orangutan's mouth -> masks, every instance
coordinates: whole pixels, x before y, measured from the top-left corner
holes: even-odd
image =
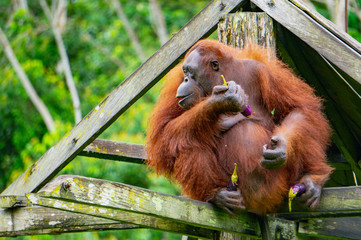
[[[177,96],[177,98],[181,98],[181,100],[177,103],[180,105],[186,100],[191,97],[194,93],[191,93],[191,94],[184,96]]]

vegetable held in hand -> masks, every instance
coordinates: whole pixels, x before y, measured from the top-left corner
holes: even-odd
[[[243,113],[241,114],[248,118],[249,117],[251,116],[252,112],[252,111],[249,105],[246,105],[246,109],[245,107],[244,111],[240,112]],[[221,75],[221,76],[223,80],[224,86],[228,87],[228,85],[223,75]]]
[[[297,184],[293,186],[292,186],[289,191],[289,197],[288,195],[289,205],[289,212],[291,212],[292,202],[292,200],[296,197],[298,197],[303,194],[306,190],[306,188],[304,184]]]
[[[221,75],[221,76],[223,80],[224,86],[228,87],[228,85],[223,75]]]
[[[238,178],[237,171],[237,165],[235,162],[235,166],[234,171],[231,177],[231,178],[228,183],[227,188],[228,191],[237,191]]]

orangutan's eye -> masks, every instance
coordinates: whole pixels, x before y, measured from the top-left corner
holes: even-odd
[[[218,71],[219,69],[219,62],[216,60],[214,60],[210,62],[211,66],[213,70]]]

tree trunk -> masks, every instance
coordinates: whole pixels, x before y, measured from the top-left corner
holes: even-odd
[[[57,20],[51,12],[45,0],[40,0],[40,4],[42,8],[50,23],[54,36],[61,59],[65,75],[66,82],[71,96],[74,109],[75,123],[81,122],[82,116],[80,105],[80,101],[76,87],[74,81],[72,74],[68,56],[66,50],[61,34],[60,30],[57,25]],[[60,0],[58,7],[62,7],[62,9],[66,6],[65,0]],[[64,11],[60,10],[54,12],[59,12]]]
[[[331,19],[336,25],[340,30],[345,31],[347,32],[348,18],[347,10],[348,12],[348,0],[326,0],[325,2],[330,13],[331,17]]]
[[[121,3],[120,4],[119,0],[113,0],[113,4],[115,8],[117,14],[120,19],[124,25],[125,28],[127,33],[130,38],[130,40],[133,45],[136,52],[138,56],[142,61],[143,62],[147,59],[139,40],[130,23],[126,15],[123,10]]]
[[[67,4],[66,0],[59,0],[57,1],[52,1],[52,5],[53,19],[54,23],[57,27],[62,35],[66,28],[67,16]]]
[[[51,132],[55,130],[55,125],[52,117],[46,106],[42,101],[36,92],[30,81],[27,76],[17,59],[9,42],[6,36],[0,27],[0,41],[3,46],[4,51],[8,59],[12,65],[15,71],[20,79],[23,86],[30,98],[30,99],[42,117],[49,132],[50,131]]]
[[[337,27],[341,30],[347,32],[348,24],[348,16],[347,12],[348,6],[348,0],[337,0],[335,1],[334,16],[334,21]]]
[[[13,3],[14,9],[18,10],[18,9],[22,8],[23,9],[28,10],[27,0],[14,0],[12,1]]]
[[[159,39],[162,45],[166,43],[168,39],[168,35],[166,25],[164,18],[164,16],[160,7],[157,0],[149,0],[150,10],[150,14],[152,22],[154,22],[154,27],[158,36]]]

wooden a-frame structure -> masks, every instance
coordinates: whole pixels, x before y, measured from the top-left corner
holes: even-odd
[[[331,162],[336,167],[335,176],[338,181],[346,185],[352,185],[352,171],[360,181],[361,137],[361,45],[345,33],[340,32],[329,22],[298,0],[214,0],[196,16],[98,105],[77,125],[4,191],[0,197],[0,236],[11,236],[110,229],[153,228],[206,239],[217,239],[220,232],[228,232],[256,238],[273,239],[300,239],[308,236],[358,239],[361,234],[361,229],[357,227],[361,222],[361,187],[325,188],[319,208],[311,213],[296,206],[291,214],[285,209],[279,213],[260,218],[251,214],[232,216],[216,209],[210,204],[158,193],[136,187],[118,183],[78,176],[60,176],[52,180],[56,174],[78,155],[140,163],[146,158],[143,146],[95,139],[128,108],[169,71],[192,45],[200,39],[209,36],[215,29],[220,19],[229,13],[239,10],[262,10],[274,20],[277,40],[277,50],[283,59],[308,81],[325,100],[325,111],[334,130],[333,139],[334,147],[329,156]]]

